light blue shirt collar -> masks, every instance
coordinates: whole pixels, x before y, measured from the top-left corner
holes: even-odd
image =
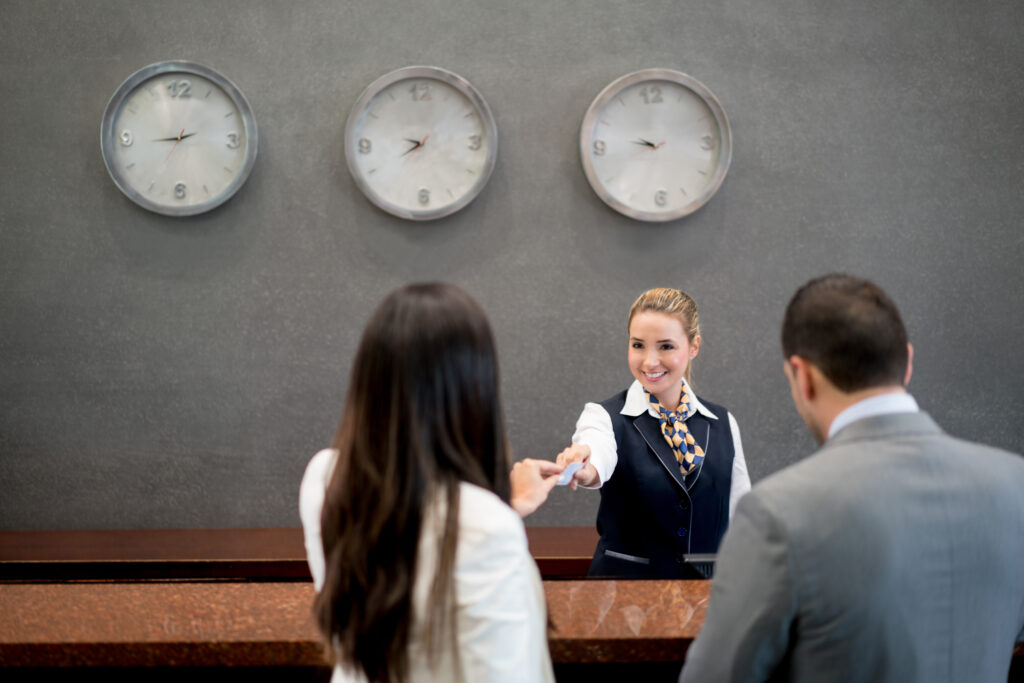
[[[869,417],[886,414],[919,412],[919,407],[915,400],[910,394],[899,392],[892,392],[871,397],[858,402],[850,406],[838,414],[831,423],[828,434],[829,440],[842,428],[856,421]]]
[[[647,411],[652,417],[659,418],[658,414],[648,401],[642,385],[638,380],[634,380],[633,384],[629,387],[623,407],[619,414],[635,417]],[[692,388],[683,380],[689,390],[693,411],[691,415],[698,411],[707,418],[718,420],[717,416],[700,402]]]

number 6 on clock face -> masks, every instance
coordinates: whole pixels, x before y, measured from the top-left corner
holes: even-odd
[[[380,77],[368,86],[357,100],[346,122],[345,141],[346,160],[351,174],[361,191],[378,207],[396,216],[413,220],[429,220],[449,215],[464,207],[482,191],[493,169],[497,148],[497,131],[490,109],[478,91],[464,79],[454,73],[435,67],[416,66],[403,68]]]
[[[664,69],[649,69],[625,75],[608,85],[587,109],[580,131],[580,155],[585,174],[594,191],[605,203],[626,216],[645,221],[669,221],[688,215],[703,206],[722,184],[731,160],[731,131],[723,109],[712,93],[700,82],[680,72]]]

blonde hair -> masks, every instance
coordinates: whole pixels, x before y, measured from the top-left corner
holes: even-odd
[[[670,288],[654,288],[644,292],[635,300],[630,309],[627,324],[627,334],[632,321],[636,314],[644,312],[655,312],[668,315],[679,320],[688,340],[692,345],[701,334],[699,323],[698,307],[694,299],[681,290]],[[685,376],[687,383],[691,382],[691,372],[693,361],[688,362]]]

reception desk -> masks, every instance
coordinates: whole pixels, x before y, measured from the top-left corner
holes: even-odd
[[[35,675],[43,667],[49,675],[73,667],[102,667],[106,672],[144,667],[190,667],[190,678],[197,678],[196,671],[215,669],[220,681],[229,667],[258,668],[279,673],[281,667],[323,678],[326,659],[310,614],[313,592],[302,554],[301,533],[294,529],[119,532],[0,532],[0,667],[18,667]],[[597,537],[591,528],[529,528],[531,548],[543,573],[551,625],[548,642],[559,680],[604,680],[593,672],[641,671],[647,680],[671,680],[681,665],[687,648],[703,621],[711,583],[706,581],[602,581],[581,579]],[[1019,675],[1024,647],[1018,646],[1014,664]]]
[[[309,582],[166,581],[120,582],[0,584],[0,665],[41,667],[96,666],[320,666],[326,660],[310,613],[314,590]],[[555,663],[681,662],[687,645],[699,629],[708,595],[708,582],[632,582],[567,580],[544,582],[551,617],[550,650]]]

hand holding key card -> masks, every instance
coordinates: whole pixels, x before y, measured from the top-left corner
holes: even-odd
[[[556,458],[556,463],[565,468],[558,484],[567,485],[574,491],[580,485],[591,487],[600,485],[600,480],[596,470],[592,465],[588,467],[591,451],[587,444],[575,443],[562,450]]]
[[[576,472],[580,470],[584,465],[586,463],[580,462],[572,462],[567,465],[559,477],[556,486],[564,486],[569,484]]]

